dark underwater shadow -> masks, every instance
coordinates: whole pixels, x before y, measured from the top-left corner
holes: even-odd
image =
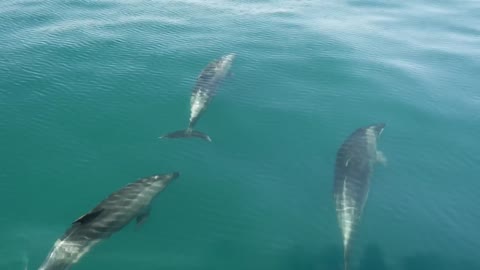
[[[480,265],[475,263],[471,261],[467,261],[455,259],[453,259],[435,254],[425,253],[417,254],[405,257],[402,264],[404,270],[431,270],[467,270],[480,269]]]

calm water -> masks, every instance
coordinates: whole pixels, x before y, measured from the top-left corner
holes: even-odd
[[[480,143],[480,1],[287,1],[263,1],[191,0],[179,1],[1,0],[0,5],[0,191],[0,269],[37,269],[58,237],[78,218],[115,190],[140,177],[179,170],[182,176],[154,201],[150,218],[138,232],[131,225],[96,247],[71,269],[79,270],[114,269],[299,269],[342,269],[342,243],[333,205],[333,173],[336,151],[345,138],[358,127],[378,122],[388,123],[378,145],[388,159],[387,166],[378,165],[373,175],[371,190],[352,253],[351,270],[480,269],[480,194]],[[197,139],[159,140],[159,135],[186,127],[189,115],[189,97],[196,78],[209,61],[231,52],[238,54],[229,77],[196,127],[212,136],[212,144]]]

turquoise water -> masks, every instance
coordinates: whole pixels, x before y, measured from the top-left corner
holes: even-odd
[[[388,159],[386,166],[376,166],[366,207],[352,251],[351,270],[442,269],[479,269],[480,225],[479,137],[480,131],[480,3],[476,1],[263,1],[191,0],[177,1],[1,0],[0,5],[0,179],[0,269],[37,269],[58,237],[78,218],[115,190],[145,175],[178,171],[182,174],[154,202],[149,220],[136,232],[132,224],[95,248],[71,269],[278,269],[343,269],[342,241],[335,214],[332,191],[335,153],[345,138],[358,127],[383,121],[387,124],[378,145]],[[158,140],[160,135],[188,126],[190,92],[200,71],[212,60],[232,51],[238,54],[232,68],[233,75],[223,85],[196,127],[210,135],[212,144],[198,139]]]

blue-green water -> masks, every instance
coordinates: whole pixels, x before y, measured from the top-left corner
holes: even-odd
[[[351,270],[480,269],[480,196],[479,166],[480,160],[480,1],[263,1],[191,0],[177,1],[1,0],[0,5],[0,244],[0,269],[37,269],[58,237],[78,218],[115,190],[140,177],[179,170],[182,175],[155,199],[149,220],[137,232],[132,225],[97,246],[71,269],[146,269],[343,269],[342,241],[333,206],[333,173],[336,151],[345,138],[358,127],[378,122],[388,123],[378,145],[388,159],[387,166],[376,166],[369,197],[353,248]],[[157,136],[188,126],[190,92],[199,73],[210,61],[232,51],[238,54],[232,68],[233,76],[226,81],[196,127],[212,136],[212,144],[197,139],[159,140]]]

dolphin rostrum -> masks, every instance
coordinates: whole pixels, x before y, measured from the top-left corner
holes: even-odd
[[[344,269],[348,270],[348,264],[349,250],[351,246],[352,235],[358,224],[365,204],[368,196],[370,177],[373,171],[373,165],[378,161],[385,162],[385,158],[381,152],[377,150],[377,140],[385,128],[385,123],[378,123],[357,129],[345,140],[337,152],[334,179],[334,195],[337,217],[343,237],[344,259]]]
[[[76,263],[95,245],[101,241],[107,239],[114,233],[120,230],[134,219],[136,219],[137,226],[144,222],[149,214],[150,203],[160,192],[166,188],[170,181],[178,177],[179,172],[155,175],[140,179],[127,185],[110,195],[89,212],[75,220],[71,226],[55,243],[49,254],[38,270],[66,270]]]
[[[195,125],[202,113],[206,110],[208,105],[215,95],[218,88],[228,74],[235,56],[234,52],[223,56],[219,59],[214,60],[206,66],[198,77],[195,85],[193,89],[190,101],[190,116],[188,129],[176,131],[162,136],[159,138],[175,138],[194,137],[198,137],[211,142],[211,138],[206,134],[199,131],[193,130]]]

